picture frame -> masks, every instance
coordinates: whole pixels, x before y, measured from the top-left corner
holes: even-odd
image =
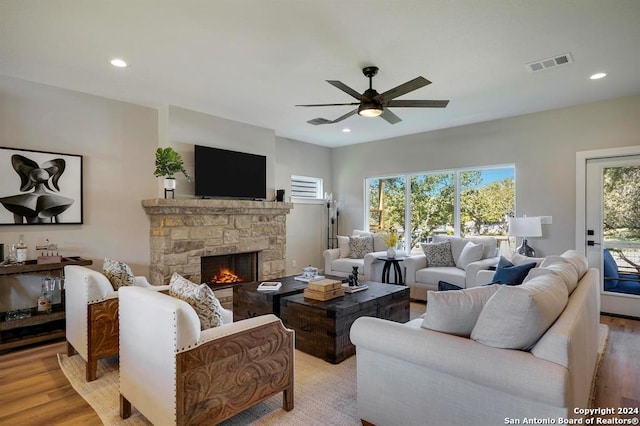
[[[4,147],[0,147],[0,225],[62,225],[83,224],[83,159],[82,155],[60,153]]]

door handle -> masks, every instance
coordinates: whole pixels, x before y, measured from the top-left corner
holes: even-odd
[[[588,240],[587,243],[588,246],[593,246],[598,245],[598,246],[602,244],[598,243],[597,243],[591,240]]]

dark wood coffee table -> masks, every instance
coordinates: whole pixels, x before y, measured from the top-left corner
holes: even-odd
[[[253,282],[236,284],[233,288],[233,313],[234,321],[238,321],[244,319],[266,314],[274,314],[280,318],[280,298],[295,294],[302,293],[307,286],[307,282],[296,280],[295,277],[300,275],[293,275],[291,276],[275,279],[272,281],[279,281],[283,284],[280,289],[273,291],[258,291],[257,288],[260,282]],[[325,277],[342,281],[345,277],[327,276]]]
[[[362,316],[371,316],[403,323],[409,321],[410,310],[409,287],[375,282],[363,282],[370,287],[366,290],[346,295],[325,302],[305,299],[303,294],[295,294],[280,298],[280,317],[288,328],[295,330],[296,349],[323,359],[328,362],[336,364],[355,354],[355,346],[350,342],[349,334],[351,326],[356,319]]]

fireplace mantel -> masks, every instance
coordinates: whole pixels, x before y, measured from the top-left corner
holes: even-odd
[[[174,271],[196,282],[200,282],[200,257],[214,255],[253,251],[260,251],[259,260],[258,280],[265,280],[285,276],[286,230],[286,216],[293,207],[293,203],[244,200],[218,199],[150,199],[141,201],[150,221],[150,243],[151,253],[150,280],[155,284],[167,283]]]

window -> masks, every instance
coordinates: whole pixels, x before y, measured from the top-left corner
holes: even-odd
[[[323,182],[322,178],[301,176],[292,175],[291,178],[291,198],[314,200],[323,200]]]
[[[515,191],[515,169],[512,165],[487,168],[465,169],[386,177],[375,177],[366,179],[367,195],[365,202],[368,207],[367,221],[368,229],[374,233],[394,228],[402,234],[404,241],[409,241],[405,248],[415,248],[418,243],[426,241],[434,234],[448,234],[466,237],[489,235],[500,237],[507,235],[508,217],[514,215]]]

